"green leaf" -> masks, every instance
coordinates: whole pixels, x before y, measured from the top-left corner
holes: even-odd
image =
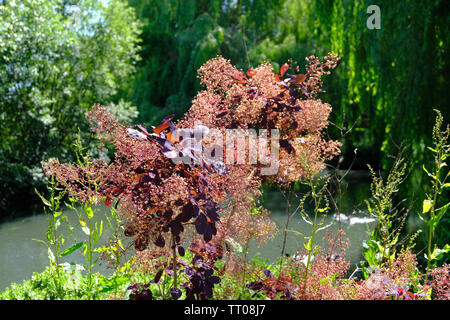
[[[50,247],[48,247],[48,256],[51,262],[53,263],[55,261],[55,257],[52,250],[51,251]]]
[[[100,221],[99,238],[100,237],[102,236],[103,228],[103,220]]]
[[[427,174],[427,175],[435,180],[436,180],[436,177],[430,173],[429,172],[425,167],[423,164],[423,169]]]
[[[100,253],[104,252],[108,252],[117,251],[117,247],[113,246],[107,246],[109,247],[102,246],[104,247],[101,247],[94,249],[94,251]]]
[[[87,260],[90,262],[92,262],[92,251],[91,250],[87,250]]]
[[[94,214],[94,213],[91,207],[90,206],[86,206],[85,209],[86,214],[89,220],[91,220],[93,218]]]
[[[305,249],[309,252],[310,251],[312,251],[312,237],[309,237],[307,242],[304,243],[304,245]]]
[[[54,229],[57,230],[58,228],[61,224],[61,219],[60,221],[59,219],[55,221]]]
[[[51,207],[51,203],[40,194],[37,190],[38,189],[35,189],[35,193],[39,196],[41,200],[44,204],[45,205]]]
[[[120,272],[122,272],[126,271],[127,267],[128,268],[135,262],[136,258],[137,257],[132,257],[129,261],[128,260],[120,270]]]
[[[122,243],[120,239],[118,239],[117,242],[119,246],[122,250],[125,250]]]
[[[86,226],[83,226],[82,229],[82,230],[88,237],[91,233],[90,229]]]
[[[48,242],[51,243],[52,241],[51,237],[52,233],[52,224],[51,220],[49,220],[49,224],[47,229],[46,236]]]
[[[62,255],[63,257],[68,255],[72,253],[78,249],[82,246],[84,242],[80,242],[70,247],[63,251],[65,252],[61,253],[61,257]]]
[[[76,209],[71,205],[67,203],[65,203],[66,207],[68,207],[70,209],[75,211]]]
[[[94,226],[93,237],[94,243],[97,243],[98,237],[98,228],[97,221]]]
[[[438,213],[432,218],[428,221],[428,224],[434,231],[442,218],[445,214],[450,204],[450,203],[447,203],[447,204],[435,211]]]
[[[442,259],[444,254],[449,252],[450,251],[450,247],[447,243],[442,249],[436,248],[433,251],[431,255],[430,261],[435,260],[440,260]]]
[[[423,211],[421,212],[426,213],[431,209],[432,205],[432,201],[430,200],[424,200],[423,203]]]

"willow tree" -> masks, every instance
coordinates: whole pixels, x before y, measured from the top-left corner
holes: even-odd
[[[248,53],[254,45],[274,36],[276,31],[273,27],[279,19],[279,13],[283,8],[281,0],[232,1],[206,0],[201,1],[189,0],[182,1],[170,0],[161,1],[155,0],[129,0],[130,5],[136,8],[136,12],[143,24],[141,60],[134,82],[124,96],[138,106],[140,113],[140,122],[155,123],[165,115],[173,113],[180,117],[187,109],[192,99],[201,88],[195,72],[203,63],[219,54],[226,57],[239,67],[248,67]],[[252,66],[261,61],[251,61]]]

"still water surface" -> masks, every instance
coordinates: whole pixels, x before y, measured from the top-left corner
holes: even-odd
[[[13,221],[0,224],[0,291],[4,289],[14,282],[19,283],[26,279],[30,279],[33,273],[43,271],[49,264],[47,248],[44,244],[33,239],[44,240],[48,224],[45,215],[37,215]],[[364,200],[370,196],[370,179],[366,172],[353,171],[344,179],[340,215],[331,211],[325,220],[325,224],[333,223],[328,229],[319,232],[316,243],[321,244],[327,230],[334,232],[340,228],[345,231],[346,235],[349,239],[349,249],[346,254],[352,265],[358,264],[362,257],[362,242],[368,238],[368,234],[377,222],[369,216],[365,210]],[[264,207],[272,212],[271,217],[280,230],[284,229],[286,221],[286,200],[281,192],[274,190],[264,191]],[[270,261],[274,261],[280,256],[283,240],[283,235],[280,231],[270,241],[259,246],[250,243],[249,256],[257,254]],[[67,215],[75,230],[71,236],[66,236],[67,246],[81,241],[83,237],[77,224],[77,218],[75,213],[68,211]],[[298,213],[292,217],[288,227],[309,237],[311,226],[304,222]],[[303,239],[290,231],[287,235],[286,253],[292,254],[303,248]],[[81,253],[80,249],[64,258],[62,262],[73,262],[81,264],[85,263],[85,259]],[[94,271],[109,273],[106,262],[100,260]],[[97,215],[105,220],[103,211]],[[107,239],[109,233],[105,232],[102,239]],[[293,206],[297,206],[299,202],[294,200]]]

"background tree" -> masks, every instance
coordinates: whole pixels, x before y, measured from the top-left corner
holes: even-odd
[[[109,0],[107,6],[99,0],[75,0],[71,1],[53,0],[10,0],[0,2],[0,169],[0,217],[15,214],[24,209],[29,210],[35,187],[42,183],[41,161],[53,157],[69,160],[74,158],[71,147],[78,129],[82,132],[88,132],[84,114],[95,102],[108,105],[125,119],[129,119],[137,114],[130,104],[119,100],[118,91],[129,78],[138,59],[137,53],[139,28],[133,11],[124,0]],[[87,143],[89,136],[83,135]]]

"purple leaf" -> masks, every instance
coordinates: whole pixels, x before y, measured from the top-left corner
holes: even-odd
[[[180,289],[176,288],[171,288],[171,293],[172,297],[174,300],[178,300],[181,297],[182,293]]]
[[[208,243],[206,243],[205,246],[206,251],[211,254],[216,254],[217,252],[216,247],[212,245],[211,245]]]
[[[221,118],[228,114],[228,111],[224,111],[226,112],[222,112],[217,115],[216,118]]]
[[[207,226],[206,217],[202,214],[200,213],[195,222],[195,226],[197,233],[202,234],[204,234],[206,231]]]
[[[172,114],[170,115],[169,115],[162,120],[161,123],[161,124],[169,121],[173,119],[175,115],[176,114]]]
[[[205,277],[209,277],[213,275],[212,274],[215,272],[213,270],[209,269],[207,270],[205,270],[204,273]]]
[[[194,207],[192,203],[190,202],[189,201],[182,209],[182,211],[180,215],[179,216],[181,222],[188,222],[194,215]]]
[[[154,242],[156,246],[160,247],[164,247],[165,245],[165,241],[162,235],[159,235],[155,242]]]
[[[255,282],[251,282],[247,284],[246,285],[247,288],[253,290],[258,291],[262,289],[263,287],[262,282],[260,281],[253,281]]]
[[[193,275],[195,271],[193,271],[195,270],[189,267],[186,267],[184,270],[185,273],[190,276],[191,275]]]
[[[147,134],[149,134],[146,128],[145,127],[141,125],[137,125],[137,127]]]
[[[130,294],[130,299],[135,300],[152,300],[152,293],[150,289],[145,289],[138,293],[136,293]]]
[[[184,227],[183,226],[179,221],[175,220],[174,220],[170,222],[170,226],[172,234],[175,236],[179,235],[180,233],[184,231]]]
[[[221,279],[219,277],[215,276],[211,276],[209,279],[209,282],[213,284],[217,284],[221,282]]]
[[[293,299],[293,296],[290,290],[286,288],[284,292],[286,298],[290,300]]]
[[[156,274],[154,279],[153,281],[152,279],[153,283],[158,283],[163,273],[164,269],[160,269]]]
[[[288,140],[284,139],[281,139],[279,142],[280,146],[284,149],[285,149],[290,155],[293,150],[293,148],[291,144]]]
[[[207,227],[205,233],[204,232],[203,237],[205,242],[209,242],[212,238],[212,236],[213,234],[211,229]]]
[[[274,278],[274,277],[273,273],[269,270],[268,269],[264,269],[263,271],[265,275],[269,278]]]
[[[180,256],[184,256],[185,254],[185,249],[181,246],[180,245],[177,249],[178,252]]]
[[[186,261],[182,259],[178,259],[178,263],[179,263],[184,266],[185,266],[185,267],[189,265]]]

